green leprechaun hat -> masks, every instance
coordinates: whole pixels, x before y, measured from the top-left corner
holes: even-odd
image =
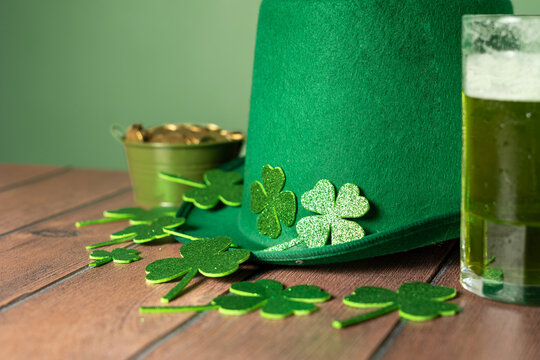
[[[463,14],[513,12],[509,0],[264,0],[261,4],[257,34],[246,157],[229,163],[223,168],[243,175],[242,206],[221,205],[211,209],[202,209],[186,201],[178,213],[188,220],[181,232],[196,237],[230,236],[239,247],[251,250],[255,260],[283,264],[315,264],[347,261],[403,251],[459,237],[461,134],[461,18]],[[220,199],[229,205],[236,205],[232,192],[227,190]],[[219,173],[213,173],[209,181],[219,182]],[[240,177],[227,179],[235,183]]]

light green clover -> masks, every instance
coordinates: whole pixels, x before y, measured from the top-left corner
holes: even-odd
[[[369,211],[369,201],[364,197],[360,196],[360,190],[357,185],[349,183],[342,186],[336,198],[334,185],[328,180],[324,179],[318,182],[313,189],[303,194],[301,198],[301,202],[304,208],[320,215],[305,217],[298,221],[296,228],[298,237],[290,241],[269,248],[264,251],[281,251],[304,242],[310,248],[320,247],[326,244],[329,238],[332,245],[339,244],[362,238],[365,233],[362,227],[354,221],[345,220],[351,218],[359,218]]]

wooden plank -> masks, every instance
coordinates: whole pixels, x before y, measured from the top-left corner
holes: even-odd
[[[280,268],[267,271],[262,277],[278,280],[288,286],[306,283],[320,286],[334,296],[333,300],[320,305],[321,310],[315,314],[303,317],[292,317],[282,320],[271,320],[263,318],[256,312],[241,316],[227,316],[213,310],[190,327],[170,338],[148,355],[150,359],[204,358],[213,359],[237,358],[254,359],[364,359],[370,356],[393,328],[398,320],[398,314],[391,314],[350,328],[338,330],[330,326],[333,320],[348,318],[364,312],[361,310],[349,308],[342,304],[342,298],[352,292],[355,288],[364,285],[381,286],[396,290],[403,281],[425,281],[431,278],[448,251],[453,242],[404,253],[345,264],[338,264],[304,268],[298,267]]]
[[[2,263],[0,270],[0,308],[18,299],[25,297],[55,281],[60,279],[86,266],[89,261],[85,246],[90,244],[108,240],[110,233],[120,230],[130,223],[124,221],[88,226],[77,229],[74,225],[75,221],[100,218],[104,210],[134,205],[132,193],[129,192],[98,203],[52,219],[4,236],[0,242],[0,256]]]
[[[456,253],[453,264],[445,274],[438,285],[450,286],[458,289],[459,297],[453,301],[462,308],[462,312],[455,316],[437,319],[423,323],[408,322],[403,331],[396,336],[384,359],[403,359],[405,355],[414,354],[414,360],[429,359],[487,359],[540,359],[540,308],[514,305],[487,300],[473,294],[463,289],[459,283],[459,260]]]
[[[0,166],[0,191],[8,187],[10,187],[22,182],[26,182],[35,179],[39,179],[40,177],[55,173],[63,167],[57,166],[27,165],[1,163]]]
[[[128,189],[130,185],[127,172],[86,170],[72,170],[57,176],[25,186],[19,187],[0,193],[0,235],[7,233],[23,226],[101,198],[118,192],[123,189]]]
[[[159,298],[167,292],[175,284],[146,284],[144,268],[151,262],[161,258],[177,256],[180,244],[169,238],[168,239],[139,246],[142,260],[129,264],[107,264],[101,267],[86,271],[57,285],[52,288],[0,313],[0,359],[22,359],[43,357],[44,350],[48,358],[58,359],[75,358],[97,358],[124,359],[130,357],[179,326],[195,315],[191,313],[166,315],[157,314],[141,316],[138,312],[140,306],[160,306]],[[186,289],[187,293],[171,304],[207,303],[211,298],[226,291],[231,281],[239,281],[253,273],[253,267],[247,266],[242,270],[226,278],[208,279],[197,276]],[[79,248],[74,246],[73,251],[79,253]]]

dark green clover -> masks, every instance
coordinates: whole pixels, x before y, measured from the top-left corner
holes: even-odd
[[[94,250],[89,256],[91,260],[98,260],[89,264],[90,267],[97,267],[105,264],[112,261],[116,263],[130,263],[136,261],[140,259],[139,252],[138,250],[132,249],[117,248],[112,250],[111,252],[104,250]]]
[[[136,243],[142,243],[149,242],[153,240],[165,237],[171,235],[165,230],[175,228],[185,223],[185,218],[179,218],[168,216],[161,217],[149,225],[142,224],[129,226],[122,230],[109,235],[112,240],[87,246],[86,249],[91,249],[132,240]]]
[[[495,262],[496,258],[497,257],[493,256],[486,260],[485,263],[482,275],[483,279],[484,279],[482,289],[483,294],[488,295],[492,295],[496,294],[503,289],[504,285],[504,271],[500,268],[491,266],[493,262]]]
[[[376,311],[360,315],[346,320],[338,321],[334,321],[332,325],[336,328],[341,328],[356,324],[370,319],[375,318],[399,309],[399,315],[403,318],[415,321],[424,321],[432,319],[438,316],[446,316],[453,315],[461,310],[457,304],[443,302],[456,296],[456,290],[452,288],[441,286],[435,286],[421,282],[409,282],[401,285],[397,292],[392,291],[384,288],[367,286],[357,288],[352,295],[348,296],[343,299],[344,304],[352,307],[365,308],[380,307]]]
[[[297,204],[295,194],[291,191],[287,191],[281,192],[285,184],[285,175],[282,169],[278,167],[274,168],[269,165],[265,165],[262,170],[262,183],[258,181],[253,182],[250,189],[251,197],[250,207],[253,212],[259,215],[257,221],[257,228],[260,233],[274,239],[280,236],[281,232],[281,227],[280,222],[289,227],[293,225],[296,218]]]
[[[316,286],[310,285],[299,285],[284,289],[282,284],[278,281],[266,279],[262,279],[252,283],[250,282],[240,282],[231,285],[230,292],[234,295],[226,296],[217,296],[209,305],[197,306],[167,307],[144,307],[140,309],[140,313],[162,313],[196,311],[202,311],[212,309],[218,309],[222,314],[239,315],[245,314],[260,309],[261,316],[271,319],[281,319],[293,315],[307,315],[319,309],[314,303],[323,302],[327,301],[331,296]]]
[[[187,190],[183,195],[183,200],[192,203],[199,208],[204,209],[209,209],[215,207],[220,201],[226,205],[231,206],[240,206],[242,201],[242,193],[243,185],[241,183],[242,179],[242,175],[236,172],[227,172],[217,169],[208,171],[203,175],[204,183],[198,182],[175,175],[162,172],[159,173],[159,177],[163,179],[189,186],[194,187],[194,189]]]
[[[176,208],[172,207],[155,207],[151,209],[146,209],[138,207],[127,207],[113,210],[107,210],[103,212],[104,218],[100,219],[75,222],[77,227],[101,223],[111,222],[129,219],[131,224],[148,224],[163,216],[174,216],[176,213]]]
[[[160,301],[167,303],[171,301],[178,296],[178,295],[199,271],[203,275],[209,277],[222,277],[230,274],[238,270],[239,264],[247,260],[250,256],[250,250],[236,249],[227,251],[232,244],[232,240],[227,237],[216,237],[196,240],[190,242],[183,245],[180,249],[181,258],[167,258],[158,260],[153,262],[146,267],[147,276],[146,277],[147,281],[154,283],[160,283],[169,281],[183,276],[182,280],[167,293]]]

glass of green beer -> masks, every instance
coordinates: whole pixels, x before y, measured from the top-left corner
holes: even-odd
[[[468,15],[463,17],[463,144],[461,230],[461,283],[467,290],[487,298],[508,302],[531,305],[540,305],[540,16],[476,15]]]

